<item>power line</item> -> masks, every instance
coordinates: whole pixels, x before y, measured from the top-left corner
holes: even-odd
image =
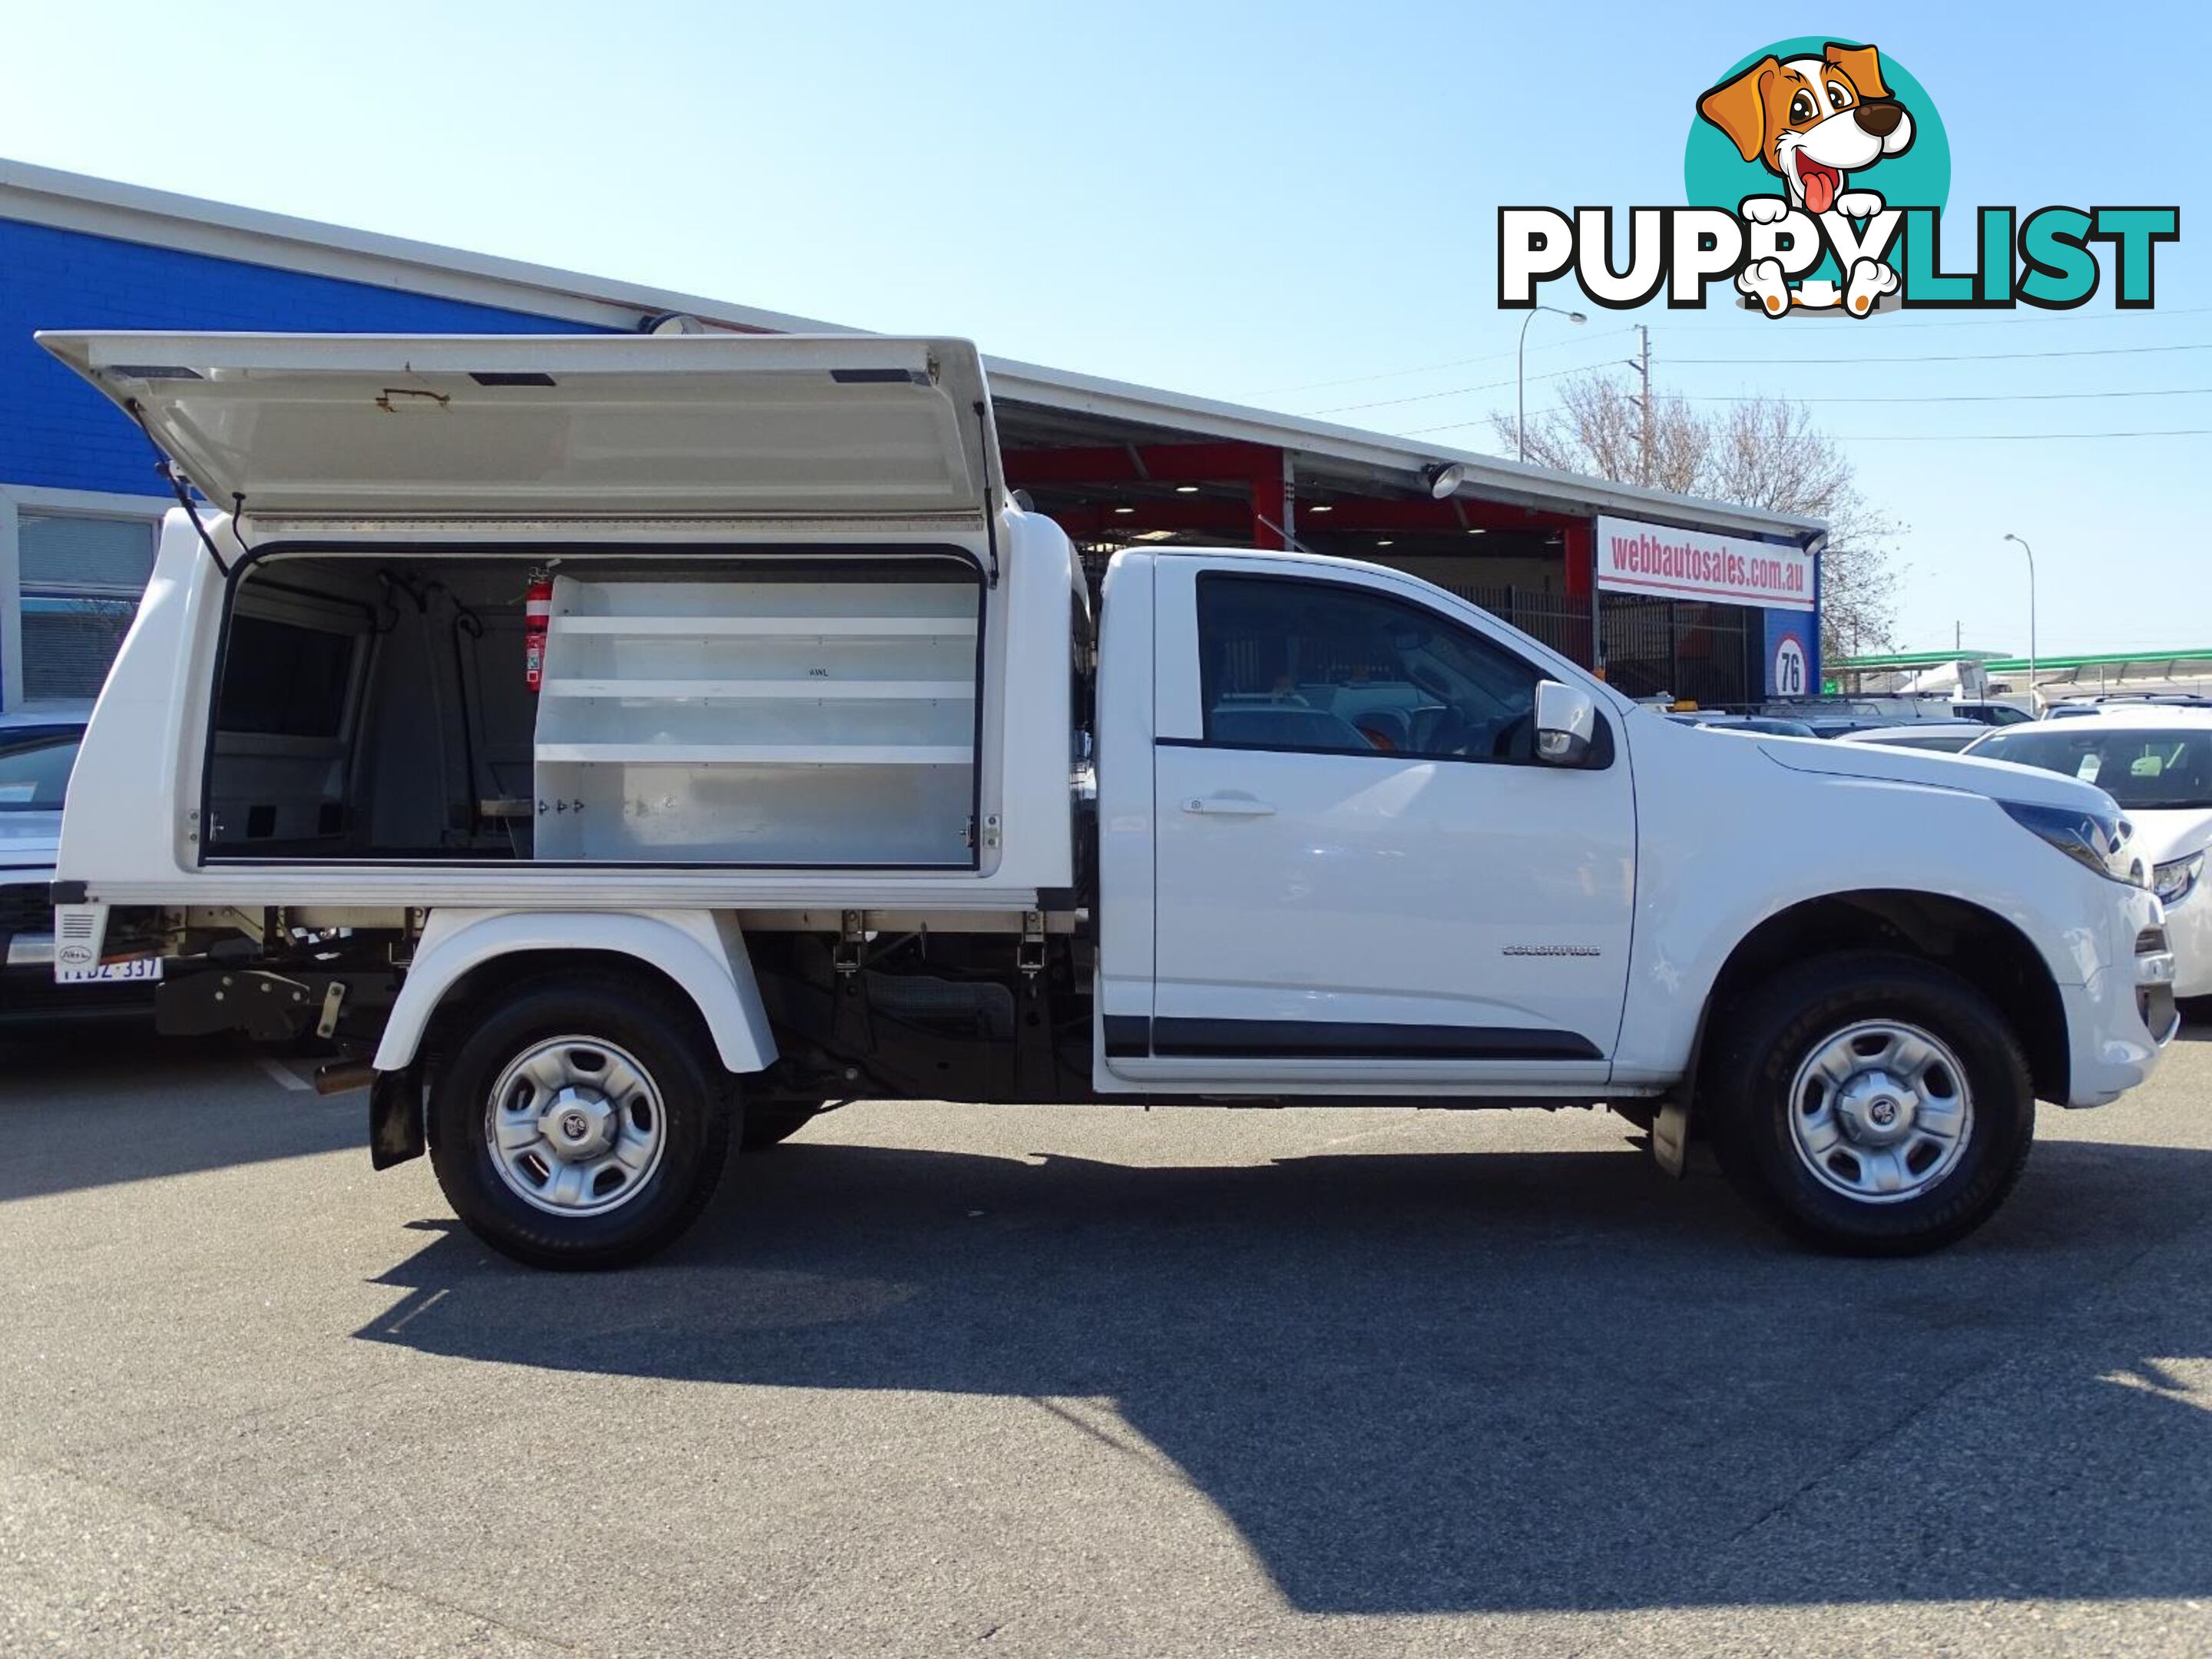
[[[2055,322],[2088,323],[2123,320],[2139,327],[2160,320],[2212,313],[2212,305],[2141,311],[2016,311],[1996,316],[1965,319],[1944,317],[1891,317],[1880,325],[1885,332],[1903,329],[1948,330],[1961,327],[2038,325]],[[1247,395],[1270,397],[1419,375],[1514,356],[1512,350],[1442,361],[1400,369],[1265,389]],[[1729,318],[1694,324],[1671,321],[1643,325],[1668,335],[1694,335],[1741,328],[1742,319]],[[1565,349],[1632,331],[1634,325],[1580,339],[1556,341],[1529,348],[1532,352]]]
[[[2147,430],[2014,434],[1827,434],[1838,442],[1894,441],[1942,443],[1972,441],[2028,441],[2159,438],[2179,436],[2212,435],[2212,428]]]
[[[2118,356],[2212,349],[2212,342],[2137,346],[2070,349],[2057,350],[1976,354],[1877,356],[1807,358],[1747,357],[1669,358],[1670,363],[1691,365],[1742,365],[1776,368],[1806,366],[1830,367],[1893,363],[1972,362]]]
[[[1838,442],[1899,441],[1939,443],[1959,441],[2030,441],[2212,435],[2212,428],[2108,431],[1996,434],[1958,434],[1948,433],[1850,434],[1828,432],[1822,434]],[[1395,435],[1408,437],[1489,425],[1492,416],[1401,430]],[[1539,417],[1561,412],[1562,405],[1554,405],[1538,412]],[[1840,399],[1832,401],[1922,401],[1916,399]],[[2078,394],[2044,394],[2050,396],[2068,396]]]
[[[1398,430],[1394,435],[1408,437],[1441,432],[1460,430],[1473,427],[1486,426],[1492,423],[1492,416],[1486,416],[1474,419]],[[1557,413],[1559,406],[1554,406],[1539,414]]]
[[[1998,325],[2011,326],[2063,322],[2090,323],[2124,319],[2139,325],[2163,319],[2212,313],[2212,305],[2136,311],[2107,310],[2093,312],[2081,309],[2053,312],[2028,308],[1987,317],[1960,318],[1885,314],[1886,319],[1878,325],[1885,332],[1896,330],[1945,329]],[[1741,327],[1740,319],[1717,319],[1702,323],[1668,322],[1650,325],[1656,331],[1673,334],[1705,333]]]
[[[1825,431],[1821,435],[1836,443],[1899,441],[1940,444],[1956,442],[2083,441],[2212,435],[2212,428],[2074,432],[1996,434],[1992,433],[1843,434]],[[1410,437],[1486,423],[1481,421],[1409,429],[1396,435]],[[1559,413],[1556,406],[1544,414]]]
[[[1268,389],[1249,395],[1261,397],[1285,396],[1295,392],[1414,376],[1483,362],[1514,358],[1517,353],[1509,350],[1430,363],[1413,368]],[[1545,343],[1528,349],[1532,353],[1589,345],[1598,340],[1634,331],[1632,327],[1622,327],[1595,335]]]
[[[1516,380],[1510,378],[1500,380],[1428,393],[1330,407],[1300,412],[1309,416],[1395,406],[1461,396],[1516,385]],[[1610,365],[1580,365],[1526,378],[1527,381],[1532,383],[1580,374],[1594,373]]]
[[[1861,396],[1795,396],[1769,398],[1758,394],[1668,394],[1689,402],[1741,403],[1769,401],[1798,404],[1926,404],[2037,401],[2176,396],[2212,395],[2212,386],[2197,388],[2137,389],[2019,393],[1876,395]]]
[[[2136,347],[2080,349],[2036,352],[1782,359],[1771,357],[1669,357],[1668,365],[1735,365],[1775,368],[1806,365],[1829,367],[1899,363],[1978,362],[2134,355],[2173,351],[2212,350],[2212,342]],[[1309,416],[1350,412],[1437,400],[1471,394],[1516,384],[1510,379],[1425,393],[1301,411]],[[1580,366],[1528,378],[1531,381],[1547,380],[1611,367],[1601,364]]]
[[[1660,394],[1660,401],[1717,404],[1893,404],[2017,402],[2212,395],[2212,386],[2194,388],[2130,389],[2019,393],[1950,394],[1882,394],[1856,396],[1753,394],[1688,394],[1672,392]],[[1566,404],[1552,404],[1536,412],[1540,418],[1565,411]]]

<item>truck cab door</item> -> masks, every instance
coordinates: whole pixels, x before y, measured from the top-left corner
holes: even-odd
[[[1550,670],[1503,630],[1410,578],[1282,562],[1176,557],[1154,562],[1153,978],[1149,1027],[1122,1019],[1109,1067],[1122,1078],[1367,1092],[1572,1091],[1606,1079],[1624,1006],[1635,875],[1634,789],[1615,712],[1602,704],[1589,763],[1570,769],[1538,761],[1534,739],[1534,690]]]

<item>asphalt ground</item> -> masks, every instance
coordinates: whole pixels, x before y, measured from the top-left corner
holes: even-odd
[[[457,1231],[423,1163],[373,1176],[362,1147],[365,1095],[323,1099],[299,1086],[302,1064],[103,1030],[0,1046],[0,1651],[13,1653],[988,1655],[2207,1654],[2212,1635],[2212,1025],[2178,1042],[2154,1085],[2098,1113],[2045,1111],[2027,1177],[1994,1224],[1940,1257],[1888,1263],[1821,1259],[1780,1242],[1704,1166],[1668,1182],[1607,1114],[853,1106],[735,1168],[696,1233],[647,1269],[580,1279],[514,1267]]]

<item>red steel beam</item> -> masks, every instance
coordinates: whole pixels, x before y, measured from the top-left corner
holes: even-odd
[[[1150,529],[1212,534],[1234,545],[1250,533],[1250,512],[1243,501],[1222,499],[1176,498],[1172,500],[1133,501],[1129,513],[1117,513],[1110,504],[1095,502],[1042,509],[1073,538],[1091,538],[1109,533],[1127,535]]]
[[[1472,528],[1540,534],[1565,532],[1582,521],[1547,514],[1530,514],[1505,505],[1464,500],[1443,501],[1339,497],[1321,511],[1316,503],[1302,500],[1299,511],[1300,530],[1318,534],[1335,531],[1355,532],[1371,531],[1461,534]]]
[[[1049,510],[1073,531],[1079,523],[1090,533],[1120,527],[1188,529],[1237,536],[1260,546],[1280,546],[1280,538],[1261,520],[1279,520],[1281,511],[1283,452],[1271,447],[1231,441],[1134,446],[1101,446],[1008,450],[1003,459],[1008,485],[1053,492],[1096,490],[1109,497],[1107,504]],[[1313,532],[1462,534],[1468,529],[1587,534],[1587,520],[1468,497],[1444,501],[1348,495],[1307,498],[1299,509],[1302,528]],[[1184,498],[1169,503],[1139,494],[1146,484],[1202,483],[1237,486],[1246,496],[1243,503]],[[1116,515],[1109,511],[1116,495],[1138,514]]]
[[[1595,526],[1592,521],[1577,520],[1568,524],[1562,535],[1565,562],[1565,592],[1568,598],[1586,600],[1591,596],[1595,568]]]
[[[1458,535],[1471,528],[1539,534],[1588,532],[1586,521],[1524,514],[1518,509],[1469,502],[1463,519],[1450,502],[1339,497],[1323,507],[1302,499],[1297,515],[1299,534],[1398,532]],[[1249,524],[1250,514],[1243,502],[1213,497],[1152,497],[1129,494],[1119,501],[1158,515],[1180,509],[1201,513],[1200,521],[1210,527],[1230,523]],[[1272,520],[1281,488],[1279,477],[1265,476],[1254,478],[1249,485],[1261,512]],[[1046,502],[1042,510],[1060,520],[1071,510],[1109,514],[1115,499],[1062,508]],[[1110,485],[1101,489],[1111,496]]]
[[[1285,515],[1285,487],[1282,455],[1274,451],[1272,467],[1255,468],[1251,475],[1249,538],[1254,548],[1282,550],[1287,546],[1281,522]]]
[[[1258,474],[1279,467],[1280,451],[1262,446],[1229,441],[1205,443],[1007,450],[1002,458],[1008,483],[1013,487],[1063,484],[1125,484],[1147,482],[1243,483]]]

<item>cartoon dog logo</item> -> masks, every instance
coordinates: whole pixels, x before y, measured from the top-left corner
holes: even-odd
[[[1779,60],[1771,54],[1700,97],[1698,112],[1729,137],[1744,161],[1758,161],[1784,182],[1784,196],[1747,198],[1741,206],[1744,218],[1756,223],[1778,223],[1795,208],[1818,216],[1833,214],[1862,220],[1881,211],[1884,203],[1876,191],[1850,189],[1850,175],[1909,149],[1914,132],[1911,115],[1886,88],[1877,48],[1829,42],[1820,56]],[[1737,288],[1777,317],[1794,305],[1805,309],[1830,308],[1839,302],[1832,283],[1808,283],[1791,291],[1777,259],[1753,260],[1737,278]],[[1866,316],[1880,297],[1900,287],[1897,271],[1880,260],[1861,259],[1848,272],[1839,301],[1850,314]]]

